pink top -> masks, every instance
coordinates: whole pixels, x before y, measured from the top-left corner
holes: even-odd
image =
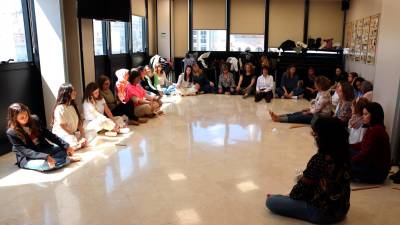
[[[139,85],[141,84],[131,85],[133,84],[128,83],[126,87],[126,89],[125,102],[129,101],[132,97],[137,97],[139,100],[144,99],[145,95],[146,97],[146,91]],[[139,106],[140,104],[137,102],[134,103],[135,106]]]

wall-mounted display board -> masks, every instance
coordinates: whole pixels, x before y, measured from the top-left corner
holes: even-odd
[[[360,62],[370,64],[374,64],[375,60],[377,40],[379,27],[379,19],[380,15],[379,14],[372,16],[368,17],[354,21],[352,21],[346,24],[346,34],[345,41],[346,39],[345,47],[349,49],[348,56],[351,61]]]

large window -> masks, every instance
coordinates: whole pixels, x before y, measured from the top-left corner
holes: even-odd
[[[225,51],[226,49],[226,30],[193,30],[192,36],[193,38],[193,50],[196,51]]]
[[[127,27],[127,23],[125,22],[110,22],[111,36],[111,50],[112,54],[119,54],[128,53],[128,42]]]
[[[140,16],[134,16],[133,14],[132,19],[132,51],[135,52],[145,52],[145,47],[146,49],[145,42],[146,44],[145,27],[145,18]]]
[[[264,35],[253,35],[235,34],[231,34],[230,37],[230,51],[244,51],[249,50],[253,52],[262,52],[264,49]]]
[[[94,45],[95,55],[105,55],[107,54],[106,45],[106,28],[105,30],[106,25],[105,22],[104,22],[97,20],[93,20],[93,29],[94,41]]]
[[[17,62],[26,61],[30,61],[30,54],[28,54],[27,41],[25,27],[25,23],[27,23],[27,19],[24,23],[24,17],[23,8],[20,0],[15,0],[11,1],[7,0],[0,0],[0,26],[1,30],[0,35],[0,61],[8,61],[8,60]]]

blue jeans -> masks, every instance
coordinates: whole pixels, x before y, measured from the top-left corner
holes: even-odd
[[[312,114],[308,114],[304,115],[303,112],[295,112],[295,113],[283,115],[280,116],[280,122],[292,123],[309,124],[310,124],[312,120],[314,115]]]
[[[325,215],[321,210],[315,207],[304,201],[294,200],[287,196],[279,195],[273,195],[266,199],[266,207],[272,211],[272,212],[283,216],[290,217],[306,221],[313,223],[322,224],[336,223],[344,219],[346,215],[343,215],[337,218],[332,216]]]
[[[34,160],[30,160],[25,164],[23,168],[26,169],[34,170],[42,172],[53,170],[57,169],[69,164],[70,162],[68,158],[67,159],[67,154],[65,150],[59,147],[54,146],[49,148],[48,152],[53,152],[49,155],[56,161],[55,166],[56,167],[50,168],[47,161],[48,160],[40,159]]]
[[[371,166],[359,164],[352,163],[351,168],[352,166],[352,176],[354,180],[359,182],[371,184],[379,184],[383,183],[386,179],[388,175],[389,171],[389,169],[382,169],[372,168]],[[352,149],[350,151],[352,157],[360,153],[356,150]]]
[[[294,89],[289,91],[288,89],[288,93],[293,92],[293,96],[298,96],[302,94],[303,94],[304,90],[302,88],[296,87],[298,88],[294,88]],[[280,87],[276,89],[276,94],[279,96],[277,97],[282,97],[284,94],[285,93],[283,88]]]
[[[162,91],[165,95],[169,95],[176,91],[176,85],[172,84],[174,85],[166,86],[167,87],[162,87]]]

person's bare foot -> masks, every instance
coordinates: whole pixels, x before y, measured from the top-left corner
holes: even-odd
[[[165,113],[161,110],[160,110],[156,112],[158,116],[159,115],[164,115]]]
[[[138,121],[130,120],[128,121],[128,125],[132,125],[139,126],[140,124]]]
[[[140,123],[147,123],[148,121],[148,119],[144,118],[138,118],[137,122],[138,121]]]
[[[279,121],[279,116],[275,114],[275,113],[270,110],[269,109],[269,113],[271,117],[271,119],[275,122],[279,122],[280,120]]]
[[[83,159],[81,157],[76,155],[71,155],[73,156],[68,156],[69,161],[72,163],[81,161]]]

